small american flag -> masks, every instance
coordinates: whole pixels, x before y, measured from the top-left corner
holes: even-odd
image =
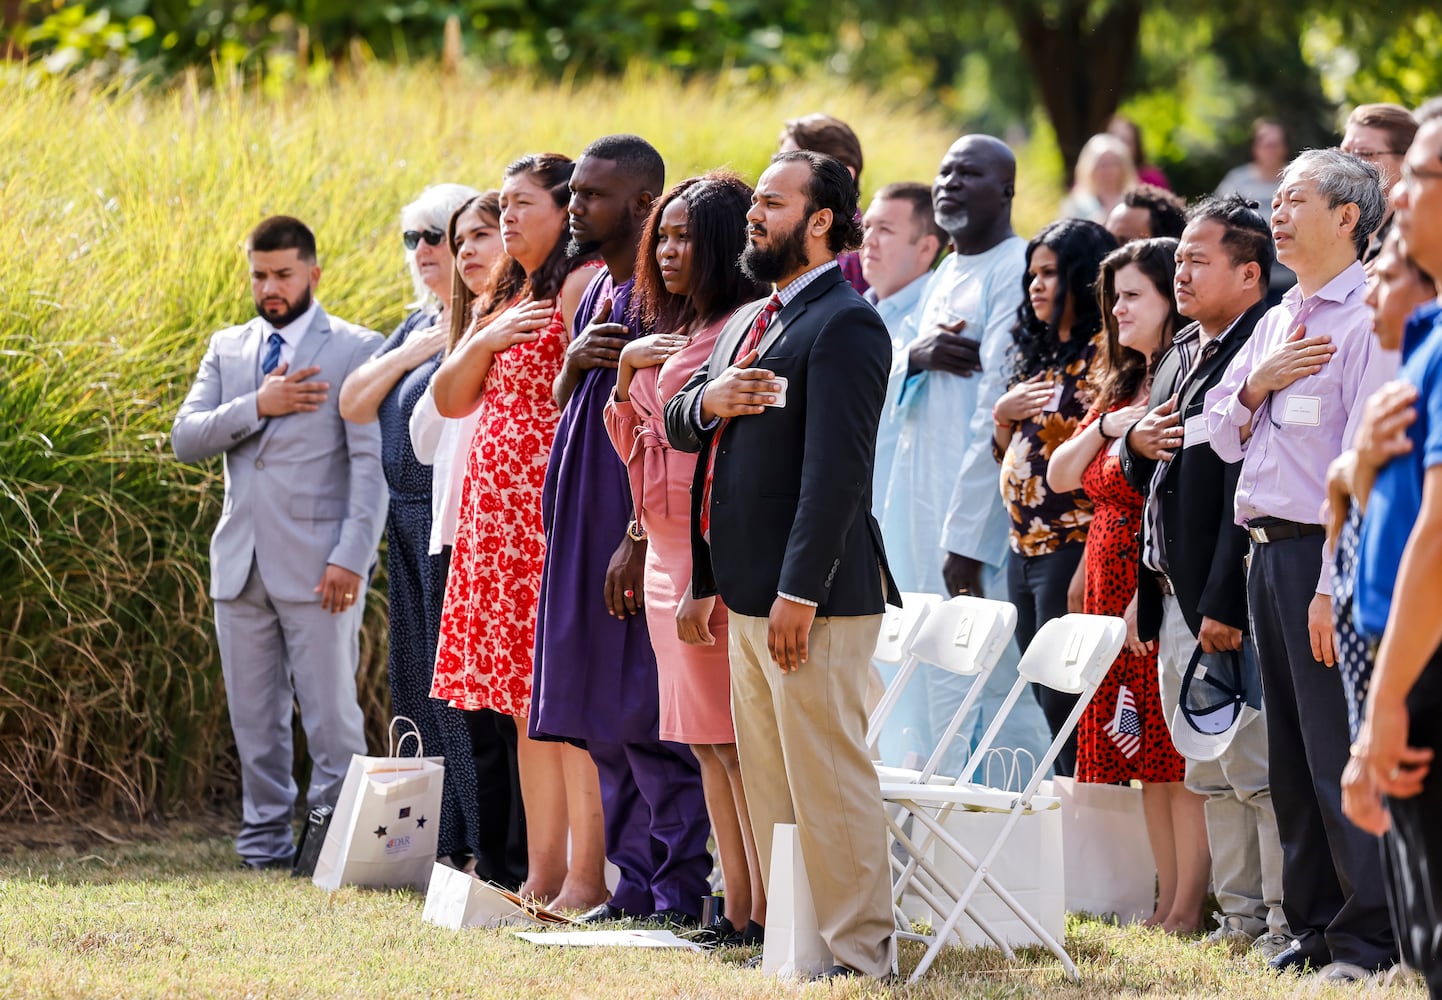
[[[1119,690],[1114,718],[1106,728],[1110,737],[1124,756],[1131,759],[1141,748],[1141,722],[1132,693],[1124,684]]]

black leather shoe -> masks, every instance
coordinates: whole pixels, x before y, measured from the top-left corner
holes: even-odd
[[[576,922],[582,924],[595,924],[624,921],[629,919],[628,915],[622,910],[609,902],[605,902],[595,907],[576,918]]]
[[[641,919],[641,923],[648,926],[673,929],[692,929],[698,926],[699,920],[696,916],[674,908],[666,908],[657,911]]]
[[[764,945],[765,933],[764,926],[749,920],[746,927],[739,934],[738,946],[746,947],[759,947]]]
[[[862,973],[843,965],[838,964],[832,966],[828,971],[817,977],[820,980],[828,980],[860,977]]]
[[[1300,942],[1294,940],[1289,947],[1278,954],[1268,962],[1268,967],[1276,973],[1291,972],[1300,973],[1321,968],[1330,963],[1330,956],[1323,950],[1305,946]]]

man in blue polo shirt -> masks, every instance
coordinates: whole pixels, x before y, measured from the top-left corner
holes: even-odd
[[[1433,917],[1442,903],[1442,785],[1433,758],[1442,741],[1442,634],[1442,575],[1436,571],[1442,560],[1442,307],[1435,300],[1416,312],[1404,331],[1402,380],[1416,387],[1415,421],[1406,432],[1412,447],[1379,469],[1363,523],[1354,617],[1363,636],[1380,641],[1363,726],[1352,752],[1362,766],[1349,775],[1348,796],[1362,800],[1363,808],[1349,808],[1349,815],[1362,826],[1378,833],[1388,825],[1388,816],[1377,807],[1376,793],[1385,796],[1392,831],[1385,842],[1390,905],[1404,959],[1426,977],[1432,996],[1442,995],[1442,944]],[[1394,193],[1398,227],[1417,267],[1434,275],[1442,274],[1442,110],[1426,118],[1403,162],[1401,183]],[[1364,795],[1368,780],[1376,791]]]

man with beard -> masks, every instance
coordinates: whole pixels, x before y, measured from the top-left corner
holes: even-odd
[[[794,150],[777,154],[758,182],[749,214],[749,244],[740,261],[748,276],[777,285],[771,298],[740,309],[720,334],[708,364],[666,406],[667,435],[674,448],[700,453],[693,488],[693,595],[719,594],[729,608],[732,696],[738,748],[762,873],[769,877],[775,823],[796,824],[821,932],[835,960],[830,975],[888,976],[893,966],[890,884],[879,786],[865,747],[867,675],[886,600],[900,604],[871,511],[872,461],[890,361],[890,339],[878,314],[847,284],[835,256],[859,243],[856,185],[842,164],[823,154]]]
[[[982,134],[959,138],[945,154],[932,187],[935,220],[948,235],[954,250],[935,270],[921,306],[918,336],[910,346],[907,378],[899,396],[899,437],[880,523],[899,585],[903,591],[1006,599],[1009,522],[999,489],[993,449],[992,407],[1007,388],[1015,349],[1013,333],[1022,299],[1026,241],[1014,235],[1010,219],[1015,177],[1015,157],[1002,141]],[[1015,681],[1019,653],[1010,643],[943,767],[960,767],[969,744],[975,746]],[[923,703],[914,712],[929,721],[930,733],[918,742],[928,750],[962,703],[971,682],[945,671],[924,672]],[[1033,698],[1018,700],[1002,729],[999,745],[1026,749],[1039,760],[1051,740],[1043,713]],[[913,714],[904,703],[897,715]]]
[[[639,317],[629,307],[638,247],[650,207],[664,186],[664,163],[655,148],[635,135],[612,135],[593,141],[579,157],[570,182],[570,247],[575,255],[599,253],[606,265],[587,288],[575,315],[592,321],[570,345],[554,391],[563,411],[550,456],[541,505],[547,544],[538,611],[530,734],[533,739],[562,739],[587,749],[599,772],[608,857],[621,873],[612,898],[581,918],[589,923],[641,916],[656,924],[696,925],[713,862],[706,845],[709,829],[697,761],[687,746],[659,740],[659,694],[655,659],[641,606],[646,543],[635,519],[627,470],[609,441],[602,414],[615,386],[620,349],[639,332]]]
[[[228,706],[241,764],[243,823],[235,845],[247,869],[289,866],[294,852],[291,826],[297,790],[292,774],[292,698],[299,703],[312,765],[307,800],[311,806],[334,804],[353,754],[367,750],[355,686],[364,591],[383,527],[388,500],[381,467],[379,425],[343,422],[329,387],[338,385],[382,343],[379,335],[328,315],[312,298],[320,276],[313,233],[294,217],[274,216],[256,226],[245,243],[258,319],[215,333],[172,429],[172,445],[179,460],[192,463],[223,454],[226,484],[223,510],[211,542],[211,593]]]

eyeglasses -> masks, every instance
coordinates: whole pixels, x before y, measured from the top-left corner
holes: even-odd
[[[1364,161],[1371,162],[1379,158],[1387,156],[1397,157],[1404,156],[1405,152],[1393,151],[1355,150],[1343,150]]]
[[[1442,170],[1418,168],[1404,162],[1401,172],[1402,181],[1409,187],[1414,186],[1417,181],[1425,179],[1442,179]]]
[[[405,248],[409,251],[414,251],[423,239],[429,246],[436,247],[445,239],[445,232],[433,229],[422,231],[410,230],[403,232],[403,241]]]

